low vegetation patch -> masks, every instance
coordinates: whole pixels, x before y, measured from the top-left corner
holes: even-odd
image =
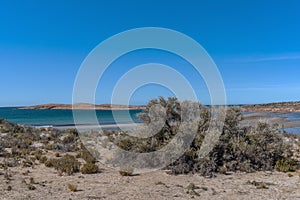
[[[287,170],[287,163],[282,163],[282,160],[290,159],[292,155],[291,148],[288,144],[284,142],[283,137],[279,130],[278,126],[260,122],[254,127],[241,126],[240,122],[243,118],[241,110],[236,107],[227,108],[224,127],[221,135],[217,143],[211,152],[204,157],[199,157],[199,151],[205,137],[208,133],[208,129],[211,116],[210,108],[204,106],[199,103],[200,117],[198,131],[191,145],[179,159],[167,167],[173,174],[192,173],[199,173],[206,176],[213,176],[214,173],[225,173],[232,171],[252,172],[256,171],[271,170],[275,168],[285,171],[291,169],[295,170],[295,165],[289,162]],[[175,98],[168,98],[167,100],[161,97],[150,101],[146,108],[145,112],[138,116],[148,125],[151,121],[149,115],[151,106],[158,104],[165,108],[167,114],[165,126],[154,136],[146,139],[141,139],[123,134],[114,142],[124,150],[143,153],[155,151],[160,149],[170,142],[176,133],[181,123],[181,103]],[[214,134],[213,132],[208,134]]]
[[[72,175],[74,173],[79,172],[80,167],[81,165],[79,161],[77,161],[75,157],[67,154],[68,155],[66,155],[59,159],[50,159],[45,162],[45,166],[48,167],[53,167],[61,173],[64,173],[68,175]]]
[[[82,145],[81,146],[81,150],[77,157],[79,157],[83,159],[88,163],[96,163],[96,160],[94,156]]]
[[[134,171],[133,167],[132,167],[128,165],[124,165],[126,166],[122,166],[119,171],[120,175],[123,176],[132,176]]]
[[[291,158],[284,158],[282,159],[277,161],[275,167],[276,170],[282,172],[293,172],[297,170],[298,169],[298,165],[297,161]]]
[[[272,185],[272,184],[264,182],[258,181],[248,181],[247,183],[252,185],[256,187],[258,189],[269,189],[268,185]]]
[[[92,163],[88,163],[84,164],[80,171],[82,174],[93,174],[98,172],[99,170],[99,168],[96,164]]]

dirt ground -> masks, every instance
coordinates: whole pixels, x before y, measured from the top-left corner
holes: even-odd
[[[117,171],[100,166],[101,172],[97,174],[85,175],[78,173],[71,176],[61,176],[52,168],[47,168],[43,165],[38,165],[33,168],[23,168],[17,167],[9,168],[9,179],[5,175],[4,170],[0,170],[0,199],[85,199],[162,199],[223,199],[295,199],[300,199],[300,172],[287,173],[273,172],[239,173],[234,173],[226,175],[220,174],[213,178],[208,178],[197,175],[170,175],[165,171],[161,170],[149,173],[139,174],[132,176],[121,176]],[[71,192],[68,186],[70,184],[77,186],[77,192]],[[35,189],[29,190],[30,180]]]

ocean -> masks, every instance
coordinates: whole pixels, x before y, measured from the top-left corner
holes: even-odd
[[[270,113],[270,115],[276,117],[280,117],[285,118],[285,120],[292,122],[300,122],[300,113],[298,112],[291,112],[289,113]],[[297,127],[285,128],[284,127],[284,131],[291,133],[300,134],[300,126],[295,126]]]
[[[27,125],[39,127],[45,126],[62,127],[66,128],[70,127],[74,127],[74,123],[73,114],[71,110],[30,110],[18,109],[18,107],[0,107],[0,118],[3,118],[11,122]],[[144,110],[129,110],[131,111],[121,110],[116,111],[104,110],[97,110],[96,113],[100,125],[112,125],[116,124],[116,122],[113,115],[116,115],[119,124],[126,124],[139,123],[142,121],[136,116]],[[276,117],[282,117],[289,121],[296,121],[300,122],[300,113],[287,113],[283,114],[279,113],[269,113],[269,115]],[[89,115],[91,111],[85,110],[81,110],[81,114],[86,116],[85,122],[79,125],[88,125],[86,126],[95,125],[89,123]],[[300,134],[300,127],[294,127],[290,128],[284,128],[285,131],[292,133]],[[130,117],[128,117],[128,111],[129,113]],[[115,129],[110,127],[109,129]]]
[[[74,126],[74,122],[72,110],[32,110],[18,109],[18,107],[0,107],[0,117],[7,120],[11,122],[38,127],[43,126],[63,127]],[[113,115],[117,116],[118,123],[122,124],[126,124],[134,122],[135,123],[139,123],[141,122],[137,115],[139,113],[144,112],[141,110],[129,110],[131,111],[121,110],[116,111],[104,110],[97,110],[96,113],[100,125],[111,125],[116,124],[116,122]],[[85,110],[81,110],[81,114],[87,116],[86,122],[79,125],[96,125],[89,123],[88,117],[91,111]],[[127,116],[129,111],[130,118]]]

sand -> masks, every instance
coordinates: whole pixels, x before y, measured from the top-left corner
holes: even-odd
[[[214,178],[207,178],[197,175],[180,175],[176,176],[167,174],[166,171],[160,170],[154,172],[127,177],[120,176],[117,171],[101,166],[103,172],[98,174],[88,175],[77,174],[70,176],[59,176],[54,169],[47,168],[43,165],[39,165],[33,169],[29,168],[11,168],[12,180],[7,183],[3,175],[0,175],[0,199],[83,199],[145,199],[162,199],[176,199],[180,200],[189,199],[277,199],[300,199],[300,177],[295,171],[291,177],[284,173],[275,172],[235,173],[227,175],[218,175]],[[35,184],[36,190],[29,190],[27,186],[30,177],[34,178]],[[252,183],[255,182],[266,182],[267,189],[260,189]],[[78,185],[78,191],[72,193],[68,188],[69,183]],[[188,189],[191,183],[195,185],[197,189]],[[12,185],[12,191],[7,191],[8,185]],[[31,171],[27,176],[26,172],[27,170]]]

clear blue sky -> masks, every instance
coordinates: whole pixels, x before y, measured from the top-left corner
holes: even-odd
[[[300,2],[296,0],[292,1],[267,1],[197,0],[193,1],[159,0],[144,1],[138,0],[117,1],[113,0],[86,1],[72,0],[53,0],[31,1],[1,0],[0,5],[0,89],[1,93],[0,106],[25,105],[48,103],[71,103],[73,84],[78,70],[83,60],[94,47],[102,41],[115,34],[132,28],[152,26],[170,28],[181,32],[193,38],[203,46],[215,61],[223,77],[229,104],[258,103],[280,101],[295,101],[300,99]],[[144,104],[151,98],[160,95],[170,95],[169,91],[152,86],[148,86],[135,94],[132,103],[137,104]],[[122,66],[157,59],[158,51],[151,51],[141,53],[137,52],[132,58],[138,59],[131,62],[129,58],[115,62]],[[186,64],[165,53],[157,61],[175,65]],[[97,93],[99,103],[109,102],[110,85],[108,84],[101,93]],[[203,100],[206,104],[207,98],[203,96]]]

